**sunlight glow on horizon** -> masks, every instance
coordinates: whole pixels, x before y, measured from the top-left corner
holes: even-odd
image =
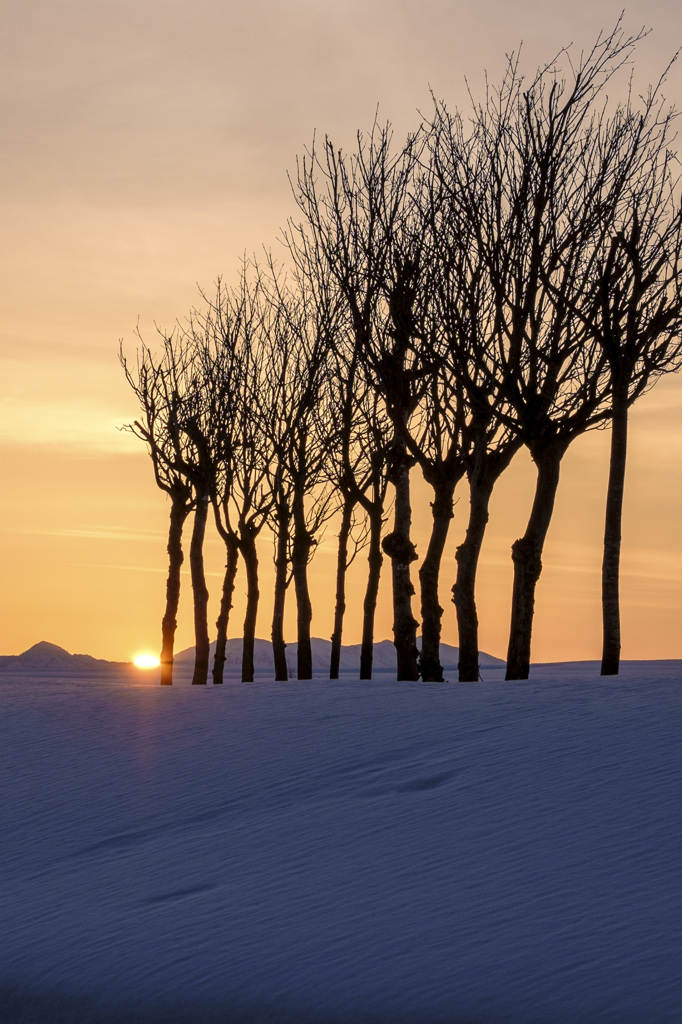
[[[133,658],[133,662],[136,667],[144,669],[150,669],[158,667],[160,663],[160,661],[158,657],[154,655],[146,653],[140,653]]]

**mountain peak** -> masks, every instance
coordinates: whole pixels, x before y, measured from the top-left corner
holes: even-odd
[[[69,653],[62,647],[46,641],[40,641],[21,653],[18,657],[42,656],[51,655],[55,656],[66,655],[70,657]]]
[[[126,671],[129,666],[125,663],[110,662],[87,655],[70,653],[58,645],[45,641],[40,641],[18,655],[0,656],[0,671],[39,672],[55,672],[65,674],[86,672],[91,673],[95,672]]]

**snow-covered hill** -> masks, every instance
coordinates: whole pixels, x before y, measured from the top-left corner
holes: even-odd
[[[397,664],[395,647],[391,640],[375,642],[373,653],[373,673],[395,673]],[[314,637],[311,641],[314,674],[328,674],[331,650],[331,641]],[[271,672],[273,664],[272,646],[270,640],[256,639],[254,660],[256,672]],[[360,663],[360,644],[342,646],[340,671],[343,675],[352,674],[358,676]],[[241,667],[242,639],[228,639],[226,665],[228,671],[239,672]],[[441,660],[444,670],[456,675],[459,656],[458,648],[441,643]],[[286,654],[290,677],[295,678],[298,643],[287,644]],[[190,647],[176,654],[175,663],[180,667],[190,667],[194,660],[194,648]],[[481,667],[501,666],[504,662],[481,651],[480,660]],[[215,644],[211,644],[211,654],[215,649]],[[421,637],[417,644],[421,647]]]
[[[43,641],[34,645],[20,655],[0,656],[0,673],[8,672],[33,673],[58,671],[65,673],[98,674],[133,670],[130,664],[103,660],[80,654],[71,654],[57,645]],[[396,654],[393,642],[386,640],[374,644],[373,673],[396,673]],[[328,673],[330,660],[331,642],[315,637],[312,642],[314,674],[324,675]],[[261,674],[272,674],[273,666],[272,646],[270,641],[257,639],[255,643],[255,671]],[[360,645],[347,645],[342,648],[340,671],[344,675],[359,675]],[[241,672],[242,639],[230,639],[227,646],[226,671],[229,674]],[[458,648],[441,644],[441,659],[445,672],[456,675],[458,659]],[[178,652],[175,656],[175,664],[180,670],[191,669],[194,661],[194,646]],[[296,678],[297,650],[298,644],[288,644],[286,654],[290,677]],[[503,662],[482,652],[480,658],[481,667],[501,666]],[[211,646],[211,659],[216,648],[214,642]]]
[[[535,667],[528,683],[503,683],[501,670],[488,670],[485,684],[398,683],[385,672],[369,685],[354,680],[243,684],[162,688],[147,678],[106,678],[89,687],[56,669],[46,698],[47,673],[5,673],[0,691],[2,810],[0,837],[0,1021],[4,1024],[481,1024],[676,1024],[682,1021],[682,757],[682,669],[676,662],[625,665],[621,678],[599,679],[597,664]]]
[[[52,643],[41,641],[18,656],[0,656],[0,672],[18,672],[35,673],[43,671],[52,672],[57,671],[68,674],[75,673],[94,673],[120,671],[127,667],[125,663],[112,662],[81,654],[71,654],[64,649]]]

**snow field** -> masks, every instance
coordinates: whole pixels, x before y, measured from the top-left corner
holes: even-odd
[[[619,679],[599,680],[596,665],[538,666],[527,683],[503,683],[501,669],[487,669],[484,684],[409,684],[393,680],[227,683],[223,688],[17,676],[0,683],[2,777],[0,1019],[4,1024],[180,1021],[396,1024],[677,1024],[682,1018],[682,831],[681,790],[682,680],[680,663],[627,664]]]

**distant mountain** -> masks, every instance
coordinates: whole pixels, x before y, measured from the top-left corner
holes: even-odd
[[[392,641],[384,640],[375,643],[373,653],[373,673],[397,673],[396,651]],[[328,673],[331,650],[331,641],[312,637],[313,673],[319,675]],[[255,639],[254,664],[256,673],[272,671],[273,665],[272,644],[269,640]],[[340,666],[340,674],[359,674],[361,644],[342,646]],[[227,642],[226,661],[226,672],[230,675],[241,671],[242,639],[232,639]],[[440,647],[441,661],[445,672],[456,673],[459,659],[459,648],[441,643]],[[194,661],[194,646],[175,654],[175,666],[191,668]],[[291,643],[285,648],[290,677],[296,678],[297,651],[298,643]],[[505,662],[482,651],[479,658],[481,667],[502,666]],[[211,660],[215,650],[215,641],[211,646]],[[421,646],[421,638],[416,642]]]
[[[136,671],[130,663],[108,661],[81,654],[71,654],[57,645],[44,641],[38,643],[19,655],[0,656],[0,672],[53,673],[68,675],[104,674],[113,672]],[[373,673],[395,673],[397,666],[395,648],[392,641],[385,640],[374,643]],[[317,675],[328,675],[331,649],[331,641],[314,637],[311,641],[313,660],[313,672]],[[272,643],[258,638],[255,642],[254,663],[256,674],[266,674],[273,671]],[[340,668],[340,674],[359,676],[361,644],[342,646]],[[241,672],[242,639],[230,639],[227,644],[226,671],[230,676]],[[441,643],[441,659],[445,673],[456,674],[459,654],[458,648]],[[191,670],[194,660],[194,646],[177,653],[174,660],[177,668]],[[286,646],[286,654],[290,678],[296,678],[297,642]],[[481,651],[480,662],[482,667],[502,666],[504,662]],[[211,660],[215,650],[215,641],[211,646]]]
[[[42,671],[85,674],[119,671],[130,667],[128,663],[108,661],[81,654],[71,654],[64,649],[52,643],[41,641],[18,656],[0,656],[0,671],[41,672]]]
[[[254,666],[257,673],[270,671],[273,667],[272,645],[270,641],[256,638],[254,649]],[[226,653],[226,672],[230,674],[241,672],[242,649],[243,643],[241,639],[228,639]],[[191,647],[178,652],[174,657],[174,666],[191,668],[194,664],[195,648]],[[216,646],[215,641],[210,645],[211,659],[210,664],[212,664]]]

